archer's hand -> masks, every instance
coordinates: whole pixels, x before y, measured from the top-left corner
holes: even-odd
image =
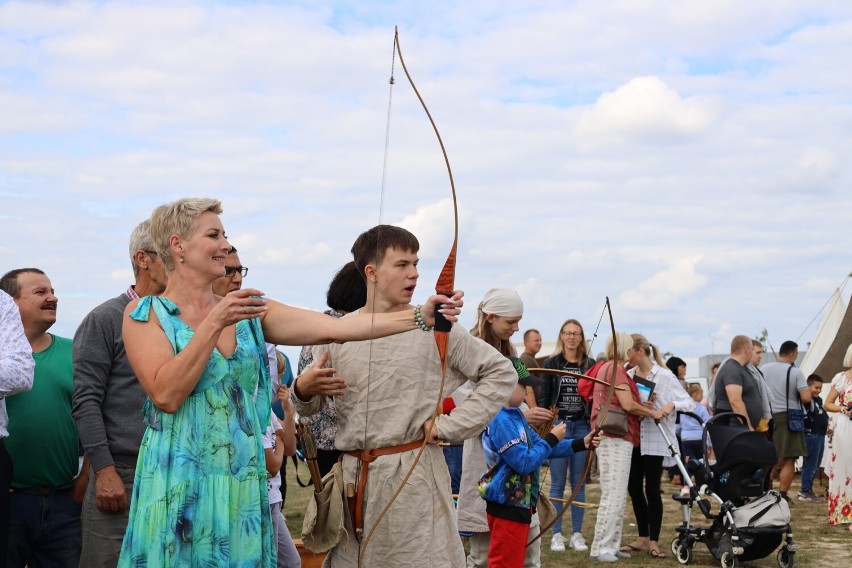
[[[427,444],[437,444],[443,441],[440,437],[434,418],[431,418],[425,422],[423,426],[423,429]]]
[[[528,423],[534,426],[545,424],[553,418],[553,414],[549,409],[541,407],[534,407],[523,412],[524,415]]]
[[[95,472],[95,503],[98,509],[106,513],[124,513],[127,508],[127,498],[125,486],[114,465],[110,465]]]
[[[294,391],[297,397],[304,401],[314,396],[343,396],[346,387],[345,380],[341,377],[334,376],[336,372],[336,368],[323,368],[327,361],[329,355],[327,351],[321,358],[305,369],[297,379],[294,385]]]
[[[460,290],[456,290],[451,297],[440,295],[434,295],[429,297],[426,303],[421,308],[421,314],[425,324],[429,327],[434,327],[435,323],[435,319],[434,315],[436,309],[442,313],[447,320],[454,323],[458,321],[458,317],[464,304],[463,300],[464,292]]]

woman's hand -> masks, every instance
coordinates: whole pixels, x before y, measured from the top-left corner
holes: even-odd
[[[534,407],[522,412],[530,425],[537,426],[543,424],[553,419],[553,414],[549,409],[541,407]]]
[[[216,323],[221,330],[242,320],[262,316],[268,309],[265,299],[251,296],[262,296],[263,292],[256,289],[248,288],[233,291],[224,296],[210,312],[207,318]]]
[[[294,391],[297,397],[302,400],[307,400],[314,396],[343,396],[346,387],[344,378],[334,376],[336,372],[336,368],[322,368],[327,362],[329,355],[326,351],[321,358],[306,368],[296,380],[294,384]]]
[[[660,409],[662,418],[666,418],[667,417],[674,411],[675,407],[674,403],[670,402],[665,405]]]
[[[435,310],[439,311],[449,321],[454,323],[458,321],[458,317],[464,304],[463,300],[464,292],[460,290],[456,290],[451,297],[440,295],[436,295],[430,296],[426,303],[421,308],[421,315],[426,325],[431,328],[435,326]]]

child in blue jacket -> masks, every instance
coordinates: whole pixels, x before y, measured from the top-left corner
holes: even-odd
[[[533,387],[541,384],[542,379],[531,375],[524,364],[518,358],[510,358],[518,373],[519,382],[506,405],[489,424],[482,436],[482,440],[488,471],[481,478],[479,488],[480,495],[486,500],[486,510],[491,537],[488,558],[489,566],[512,567],[523,567],[525,550],[532,516],[539,499],[539,467],[550,458],[571,456],[574,452],[585,451],[593,441],[591,432],[584,438],[573,440],[563,440],[566,428],[564,423],[555,426],[543,440],[530,427],[519,407],[523,401],[527,386]]]

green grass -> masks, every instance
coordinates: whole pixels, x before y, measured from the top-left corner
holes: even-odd
[[[852,565],[852,534],[844,527],[830,527],[827,523],[827,506],[825,501],[812,503],[796,502],[792,510],[792,522],[794,539],[799,547],[795,557],[796,566],[833,566],[837,568]],[[670,496],[679,489],[668,483],[664,483],[664,516],[660,547],[667,555],[666,559],[653,559],[644,553],[636,554],[630,559],[621,560],[618,565],[638,566],[643,565],[678,565],[670,551],[670,543],[676,534],[674,528],[681,523],[680,506]],[[285,504],[285,513],[288,525],[294,538],[299,538],[303,516],[312,488],[302,489],[296,484],[292,462],[287,464],[287,500]],[[581,553],[571,550],[561,553],[550,552],[550,534],[541,538],[542,568],[587,567],[603,565],[589,559],[588,552]],[[698,544],[694,549],[694,558],[692,566],[720,566],[703,544]],[[637,536],[631,506],[628,499],[625,511],[623,543],[630,543]],[[596,517],[596,508],[586,510],[584,529],[588,544],[591,545]],[[774,553],[766,558],[740,564],[745,568],[777,567]],[[595,503],[599,500],[600,493],[599,486],[594,483],[587,486],[587,501]],[[299,465],[299,475],[304,481],[308,476],[303,463]],[[699,522],[700,513],[696,508],[693,513],[693,524],[710,524]],[[799,489],[798,476],[789,494],[796,495]],[[827,488],[815,485],[815,492],[822,495]],[[571,526],[567,511],[565,526]]]

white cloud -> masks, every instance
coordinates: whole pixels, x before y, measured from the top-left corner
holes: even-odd
[[[679,142],[706,131],[716,119],[714,104],[706,97],[695,96],[684,98],[658,77],[654,76],[636,77],[614,91],[601,95],[592,108],[584,111],[577,125],[575,133],[579,142],[589,148],[612,142],[621,143],[642,143],[665,144]]]
[[[693,294],[704,287],[708,281],[707,276],[696,272],[696,266],[702,257],[682,258],[674,262],[667,268],[640,283],[637,289],[627,290],[621,294],[620,299],[623,306],[629,309],[640,310],[657,310],[669,307]]]
[[[842,72],[852,39],[852,5],[841,1],[667,2],[660,0],[554,3],[457,2],[357,4],[179,2],[0,3],[0,112],[0,272],[15,266],[43,265],[62,286],[65,307],[56,331],[69,336],[84,312],[125,287],[126,239],[132,227],[158,204],[186,195],[213,195],[224,201],[223,223],[251,271],[247,283],[288,302],[322,309],[325,289],[358,234],[378,222],[382,175],[386,174],[384,221],[409,226],[421,240],[421,282],[432,282],[450,245],[451,222],[445,168],[433,133],[396,60],[386,171],[383,167],[393,24],[399,23],[406,62],[441,131],[454,171],[462,215],[457,281],[474,307],[486,290],[500,283],[520,288],[526,303],[524,324],[541,328],[549,342],[563,319],[575,316],[594,329],[606,294],[613,298],[618,328],[642,330],[665,351],[675,346],[680,356],[702,355],[722,323],[751,334],[764,327],[795,338],[828,297],[819,284],[844,277],[850,192],[852,75]]]

